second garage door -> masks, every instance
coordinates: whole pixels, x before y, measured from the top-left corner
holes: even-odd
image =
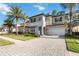
[[[58,27],[48,27],[47,30],[47,34],[50,35],[65,35],[65,28],[60,26]]]

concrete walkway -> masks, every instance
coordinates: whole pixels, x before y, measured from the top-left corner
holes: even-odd
[[[10,38],[2,36],[0,36],[1,39],[3,39],[16,43],[14,44],[20,43],[25,41],[22,41]]]

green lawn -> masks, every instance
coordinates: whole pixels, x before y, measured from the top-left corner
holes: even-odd
[[[0,46],[11,45],[9,44],[13,44],[15,43],[2,39],[0,39]]]
[[[79,39],[77,37],[77,39],[71,36],[66,36],[66,41],[65,39],[66,43],[66,46],[69,51],[75,52],[79,53]]]
[[[29,40],[36,38],[34,35],[28,35],[18,34],[20,35],[12,34],[6,34],[1,36],[9,37],[15,39],[24,41]]]

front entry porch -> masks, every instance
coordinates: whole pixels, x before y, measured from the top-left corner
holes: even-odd
[[[45,27],[43,27],[39,26],[41,27],[37,27],[35,31],[36,31],[36,34],[41,35],[45,35]]]

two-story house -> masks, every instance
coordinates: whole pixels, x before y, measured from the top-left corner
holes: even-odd
[[[42,14],[40,14],[30,17],[30,19],[28,23],[27,24],[28,30],[30,33],[34,33],[38,35],[38,34],[41,35],[65,35],[65,28],[64,24],[65,20],[64,20],[63,16],[59,15],[55,16]]]

